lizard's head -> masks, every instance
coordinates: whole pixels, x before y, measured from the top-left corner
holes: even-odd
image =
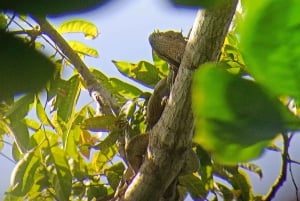
[[[149,37],[149,41],[151,46],[157,55],[161,58],[165,60],[169,63],[179,67],[185,48],[187,42],[185,37],[182,34],[182,32],[168,31],[164,32],[154,31]]]

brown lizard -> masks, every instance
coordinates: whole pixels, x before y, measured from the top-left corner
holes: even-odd
[[[149,41],[152,48],[157,55],[161,58],[168,62],[169,64],[174,66],[178,68],[181,62],[181,60],[183,56],[187,42],[187,38],[184,37],[181,32],[177,32],[171,31],[164,32],[154,31],[149,37]]]
[[[170,89],[174,81],[185,50],[186,43],[187,43],[186,39],[181,32],[176,32],[172,31],[162,32],[156,31],[149,35],[149,41],[152,48],[155,53],[161,58],[168,62],[170,67],[169,75],[158,82],[148,103],[146,117],[147,127],[147,131],[151,129],[155,125],[159,119],[164,109],[165,103],[166,102],[165,97],[169,96]]]
[[[126,155],[126,159],[130,168],[126,170],[127,173],[123,180],[127,181],[123,185],[125,189],[127,185],[131,180],[138,172],[143,162],[145,153],[146,153],[149,140],[149,132],[158,121],[160,118],[165,106],[166,101],[165,98],[169,95],[171,87],[173,83],[183,56],[187,42],[186,38],[182,34],[181,32],[176,32],[172,31],[162,32],[154,31],[149,37],[149,41],[151,46],[153,50],[159,57],[163,59],[169,63],[170,67],[169,75],[158,82],[155,87],[153,93],[150,98],[147,107],[147,111],[146,118],[147,126],[146,133],[136,136],[129,140],[125,147]],[[185,164],[181,172],[181,175],[188,174],[197,170],[199,166],[198,158],[192,149],[189,149],[187,155]],[[176,188],[177,183],[177,180],[173,181]],[[121,193],[117,192],[116,194],[117,196]],[[123,192],[124,190],[122,186]]]
[[[177,69],[170,69],[170,72],[168,76],[157,83],[154,90],[152,95],[149,100],[147,108],[147,131],[145,134],[137,136],[130,140],[126,147],[126,153],[128,162],[135,174],[136,174],[140,167],[142,163],[143,157],[147,149],[148,141],[148,131],[156,124],[160,117],[164,109],[164,100],[165,96],[169,94],[170,90],[170,83],[172,84],[173,80],[172,78],[170,82],[170,73],[174,70],[175,77],[183,55],[185,49],[186,43],[186,39],[181,32],[168,31],[166,32],[156,32],[158,31],[152,33],[149,37],[149,41],[152,47],[156,54],[166,61],[172,66]],[[186,168],[195,170],[197,168],[190,167]],[[194,158],[196,157],[190,156],[188,158]],[[195,164],[192,165],[195,167]]]

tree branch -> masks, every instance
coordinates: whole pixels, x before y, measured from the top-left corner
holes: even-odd
[[[118,114],[119,110],[119,106],[118,106],[117,102],[110,92],[100,84],[96,78],[90,71],[84,62],[80,58],[73,50],[65,40],[56,30],[44,17],[35,16],[31,17],[38,23],[43,33],[45,33],[53,42],[54,40],[56,44],[70,61],[76,69],[86,83],[87,88],[94,99],[101,107],[102,112],[106,114],[113,112],[114,114]]]
[[[193,67],[210,61],[217,62],[220,54],[223,43],[236,8],[237,0],[229,0],[224,7],[200,11],[197,16],[188,42],[185,51],[181,64],[166,107],[159,121],[150,132],[150,141],[146,158],[140,170],[128,188],[125,194],[125,201],[131,201],[142,200],[146,201],[157,200],[161,200],[166,190],[174,181],[178,176],[184,163],[187,151],[191,145],[194,126],[191,104],[190,89],[192,81],[193,71]]]
[[[281,156],[282,159],[281,170],[277,178],[266,195],[264,196],[262,200],[269,201],[271,201],[275,196],[278,191],[286,180],[287,176],[287,168],[289,156],[288,150],[289,146],[289,139],[286,133],[282,133],[284,134],[281,134],[283,141],[283,146]]]

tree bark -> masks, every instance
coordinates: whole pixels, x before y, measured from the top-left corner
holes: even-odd
[[[191,146],[194,129],[194,124],[191,106],[191,101],[190,90],[192,82],[192,78],[194,71],[194,67],[198,66],[206,62],[216,62],[218,61],[222,46],[236,8],[237,0],[228,0],[224,6],[212,9],[200,10],[197,15],[189,40],[187,44],[183,58],[166,107],[159,121],[150,132],[150,139],[146,158],[140,170],[131,183],[125,193],[124,200],[129,201],[134,201],[141,200],[145,201],[164,200],[163,196],[165,192],[176,179],[180,173],[186,157],[187,151]]]

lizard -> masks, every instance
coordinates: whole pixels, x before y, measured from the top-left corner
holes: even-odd
[[[147,105],[146,119],[147,125],[146,133],[136,136],[130,140],[126,146],[126,157],[129,164],[135,175],[137,173],[143,161],[143,156],[146,152],[148,144],[149,138],[149,132],[152,128],[158,121],[164,109],[165,105],[164,98],[170,93],[170,89],[173,82],[175,78],[184,53],[187,42],[186,38],[179,32],[171,31],[161,32],[156,31],[149,35],[149,41],[152,48],[155,53],[161,58],[168,62],[170,66],[170,71],[168,76],[160,80],[156,85]],[[185,173],[189,173],[195,171],[198,167],[197,160],[195,153],[187,155],[188,161],[183,171]],[[192,164],[187,164],[190,163],[192,159]],[[189,151],[193,152],[192,150]]]
[[[162,79],[157,83],[155,87],[152,95],[149,100],[147,108],[146,118],[147,126],[147,130],[149,130],[156,124],[160,117],[163,111],[165,104],[165,99],[169,94],[172,85],[175,80],[176,75],[184,53],[187,41],[185,37],[183,36],[181,32],[176,32],[172,31],[162,32],[156,31],[149,35],[149,42],[153,50],[159,57],[168,62],[170,68],[169,73],[167,77]]]
[[[147,123],[146,133],[135,136],[128,141],[125,146],[125,152],[127,164],[129,166],[124,173],[123,178],[115,194],[115,198],[120,197],[125,191],[125,190],[132,179],[138,172],[143,162],[145,153],[146,153],[149,141],[149,133],[158,121],[160,118],[166,103],[165,97],[169,95],[172,85],[174,81],[184,53],[187,42],[187,38],[184,37],[181,32],[170,31],[164,32],[155,31],[149,35],[149,42],[153,50],[159,57],[168,62],[170,68],[169,73],[166,77],[161,79],[156,85],[147,105],[146,118],[146,125]],[[189,149],[187,154],[186,161],[180,175],[188,174],[197,170],[199,166],[198,158],[192,149]],[[170,191],[173,192],[177,185],[177,180],[175,180],[170,187]]]

